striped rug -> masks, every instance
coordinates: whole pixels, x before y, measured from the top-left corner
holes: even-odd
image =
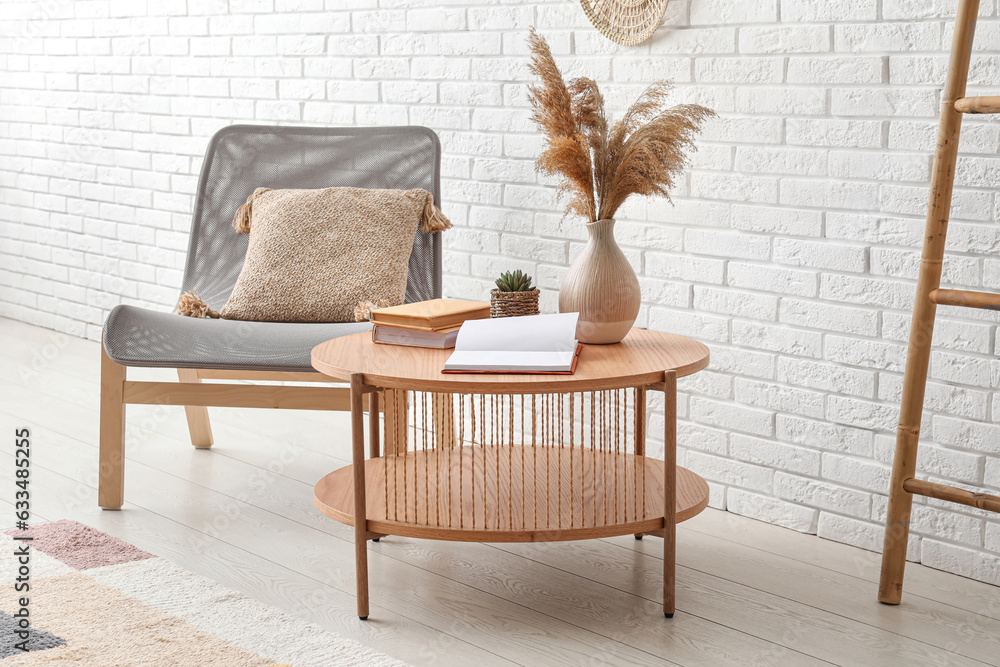
[[[71,520],[62,520],[32,527],[28,532],[12,531],[0,535],[3,595],[0,599],[0,666],[68,665],[94,667],[223,667],[297,667],[353,665],[400,666],[400,662],[353,641],[304,622],[179,567],[105,533]],[[23,542],[14,541],[13,536],[32,536],[30,593],[15,593],[13,587],[19,564],[10,556]],[[24,652],[17,634],[20,596],[30,597],[31,636]]]

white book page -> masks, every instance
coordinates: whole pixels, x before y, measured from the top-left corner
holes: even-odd
[[[500,351],[513,352],[536,351],[566,351],[575,352],[577,345],[575,334],[579,313],[560,313],[543,315],[470,320],[463,323],[456,341],[455,352],[468,351]]]
[[[507,371],[527,371],[542,372],[565,371],[571,370],[575,351],[455,351],[446,362],[444,370],[472,370],[502,372]]]
[[[575,336],[579,313],[564,313],[560,314],[501,318],[466,321],[460,329],[454,352],[445,363],[445,370],[454,371],[474,370],[499,372],[510,371],[546,372],[571,370],[578,343]]]

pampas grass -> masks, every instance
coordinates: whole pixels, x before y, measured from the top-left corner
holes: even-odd
[[[581,215],[591,222],[611,218],[631,195],[669,197],[669,192],[688,165],[688,154],[695,150],[694,140],[706,120],[716,115],[711,109],[692,104],[665,106],[673,85],[664,80],[651,85],[618,121],[610,124],[597,83],[587,78],[577,78],[566,84],[544,38],[532,28],[528,40],[532,55],[530,70],[540,81],[529,87],[529,97],[533,110],[532,118],[546,138],[546,146],[536,162],[536,169],[543,174],[557,177],[559,193],[571,196],[565,213]]]

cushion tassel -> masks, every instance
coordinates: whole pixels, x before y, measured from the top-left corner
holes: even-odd
[[[433,204],[433,195],[428,192],[422,217],[423,221],[421,230],[425,233],[432,233],[439,232],[452,228],[452,222]]]
[[[374,302],[365,300],[360,300],[354,311],[355,321],[360,322],[370,321],[371,315],[371,311],[376,309],[389,307],[389,300],[383,299],[376,305]]]
[[[200,296],[196,290],[192,290],[180,296],[177,306],[177,313],[184,316],[200,318],[210,318],[217,319],[221,317],[219,312],[211,308]]]
[[[258,195],[262,193],[270,190],[270,188],[257,188],[247,199],[245,203],[238,208],[233,220],[232,227],[239,233],[249,234],[250,232],[253,199]]]

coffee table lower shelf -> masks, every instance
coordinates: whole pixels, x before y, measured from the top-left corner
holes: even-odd
[[[664,461],[628,453],[565,447],[502,445],[498,446],[469,446],[424,450],[373,458],[365,461],[366,507],[369,533],[451,541],[538,542],[587,539],[662,531],[664,524]],[[315,486],[315,505],[326,515],[346,525],[353,525],[353,466],[346,466],[323,477]],[[699,514],[708,504],[709,485],[697,474],[678,466],[676,474],[676,519],[678,523]]]

